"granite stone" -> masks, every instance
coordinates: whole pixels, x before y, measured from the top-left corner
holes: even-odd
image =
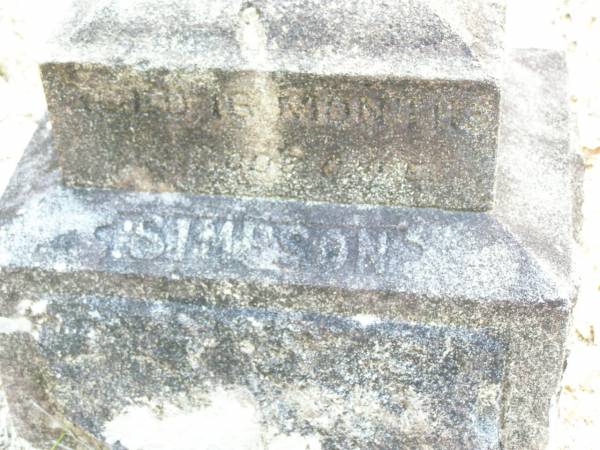
[[[442,442],[445,448],[499,448],[504,345],[489,336],[458,329],[373,320],[363,316],[345,317],[305,312],[288,312],[260,308],[207,306],[207,299],[199,298],[192,304],[179,304],[166,301],[67,296],[47,299],[48,322],[41,328],[40,345],[48,364],[61,381],[59,396],[75,421],[96,434],[110,434],[111,411],[129,406],[124,395],[151,398],[166,390],[177,392],[196,406],[212,402],[215,392],[227,393],[260,413],[263,433],[272,438],[300,433],[306,442],[316,440],[321,448],[417,448],[438,447]],[[81,402],[82,394],[95,402]],[[143,365],[137,356],[143,348]]]
[[[579,216],[581,164],[571,147],[569,114],[566,104],[566,68],[561,54],[521,49],[507,55],[498,84],[501,95],[492,208],[485,211],[403,207],[375,204],[318,203],[298,200],[191,194],[187,192],[131,192],[100,187],[75,188],[61,179],[70,162],[61,151],[60,114],[41,124],[0,203],[0,368],[16,430],[36,448],[50,448],[61,429],[67,432],[63,443],[70,448],[329,449],[431,448],[520,450],[545,448],[565,358],[565,342],[576,286],[572,261]],[[105,57],[123,58],[124,65],[131,53],[107,48]],[[119,21],[96,25],[119,34]],[[473,167],[481,168],[474,153]]]
[[[255,196],[318,201],[413,206],[480,211],[490,210],[493,202],[500,100],[499,77],[502,56],[504,5],[498,0],[389,1],[223,0],[209,2],[141,0],[130,2],[109,0],[79,3],[41,58],[41,72],[65,184],[72,186],[239,196]]]

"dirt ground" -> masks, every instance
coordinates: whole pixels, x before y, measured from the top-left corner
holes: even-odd
[[[569,344],[570,353],[558,409],[558,418],[552,425],[551,450],[590,450],[600,448],[600,137],[600,0],[508,0],[507,34],[509,47],[536,47],[565,49],[570,69],[570,100],[579,128],[578,147],[586,163],[584,221],[579,262],[582,282],[579,299],[574,312],[574,319]],[[45,34],[54,17],[59,17],[66,0],[0,0],[0,193],[6,184],[45,107],[42,89],[33,55],[37,44]],[[0,448],[20,449],[25,448],[14,435],[7,420],[6,405],[0,389]]]

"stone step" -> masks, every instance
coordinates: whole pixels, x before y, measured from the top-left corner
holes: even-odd
[[[428,2],[418,0],[351,2],[314,2],[262,0],[247,4],[239,2],[185,2],[178,6],[152,0],[143,0],[134,9],[129,2],[109,1],[86,4],[64,25],[41,61],[41,71],[65,183],[74,186],[134,189],[142,191],[175,191],[220,195],[264,196],[318,201],[432,207],[463,210],[488,210],[492,207],[499,113],[499,68],[502,58],[503,7],[495,0]]]

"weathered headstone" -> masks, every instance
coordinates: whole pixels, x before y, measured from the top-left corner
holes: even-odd
[[[1,320],[0,365],[15,428],[35,447],[49,448],[62,430],[69,448],[270,449],[430,448],[459,449],[542,449],[547,443],[549,418],[563,368],[565,335],[575,290],[572,278],[573,236],[577,228],[579,164],[570,147],[563,59],[555,53],[527,50],[504,52],[502,2],[485,0],[324,2],[292,0],[173,2],[81,2],[41,64],[51,120],[40,125],[0,205]]]
[[[453,2],[468,14],[481,15],[487,19],[465,21],[443,2],[402,1],[395,5],[380,1],[326,2],[301,0],[278,2],[201,2],[177,5],[145,0],[142,6],[114,0],[90,11],[86,5],[56,39],[55,48],[41,67],[65,183],[70,186],[142,189],[152,191],[182,191],[203,194],[280,197],[332,202],[444,207],[450,209],[489,210],[492,202],[499,106],[498,69],[503,11],[496,3]]]

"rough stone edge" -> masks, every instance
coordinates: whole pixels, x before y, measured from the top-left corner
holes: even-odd
[[[492,29],[497,32],[484,36],[489,40],[482,45],[476,59],[479,63],[473,77],[454,77],[453,73],[443,69],[436,69],[442,75],[434,76],[433,80],[478,81],[497,83],[502,77],[502,64],[498,59],[503,54],[505,42],[504,31],[506,24],[506,0],[455,0],[456,4],[446,23],[457,25],[462,24],[456,11],[462,10],[472,2],[477,1],[481,7],[476,7],[466,12],[474,16],[487,17],[486,13],[490,11],[495,13],[494,20],[487,19],[488,31]],[[87,0],[70,0],[78,7],[67,10],[65,15],[52,27],[52,31],[47,37],[46,42],[36,50],[35,58],[40,64],[56,62],[61,63],[81,62],[93,64],[103,64],[108,62],[98,58],[91,58],[85,53],[66,48],[70,45],[70,31],[77,27],[89,13],[95,1]],[[160,63],[151,63],[146,60],[141,60],[132,64],[126,63],[143,71],[147,66],[160,69],[181,68],[186,66]],[[440,13],[447,12],[447,6],[445,0],[419,0],[430,7],[433,14],[440,17]],[[492,36],[500,41],[498,50],[490,50]],[[420,75],[399,76],[400,79],[421,79]],[[241,7],[253,7],[252,2],[240,2]],[[319,74],[328,75],[327,71],[320,70]],[[360,71],[349,75],[361,76]],[[385,75],[391,78],[392,72]],[[473,30],[466,30],[468,33]]]

